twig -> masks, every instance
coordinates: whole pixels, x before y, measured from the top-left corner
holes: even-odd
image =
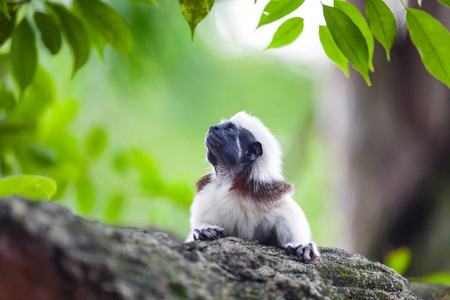
[[[407,9],[407,5],[406,7],[405,3],[401,0],[400,1],[403,6],[406,11]]]

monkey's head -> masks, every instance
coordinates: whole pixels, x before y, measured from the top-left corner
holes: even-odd
[[[240,112],[228,120],[224,120],[219,124],[211,127],[207,133],[205,143],[207,149],[207,158],[214,168],[215,171],[218,176],[233,176],[237,174],[244,174],[250,178],[255,180],[266,181],[283,179],[281,172],[281,150],[278,143],[271,133],[258,118],[251,116],[244,112]]]

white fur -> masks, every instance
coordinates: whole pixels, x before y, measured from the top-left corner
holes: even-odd
[[[278,142],[265,125],[261,122],[259,118],[250,115],[243,111],[236,114],[228,120],[222,120],[221,123],[232,122],[239,127],[249,130],[253,135],[257,141],[261,143],[263,150],[263,154],[255,161],[249,178],[265,182],[273,180],[283,180],[284,178],[282,174],[282,152]]]
[[[268,233],[281,218],[285,224],[276,228],[278,238],[281,245],[285,247],[292,245],[296,246],[312,243],[317,256],[319,256],[316,245],[312,242],[310,228],[304,213],[299,206],[288,193],[283,195],[280,200],[272,205],[264,205],[230,190],[232,186],[233,179],[220,174],[216,174],[213,170],[211,174],[212,180],[195,195],[191,210],[191,216],[190,221],[191,231],[186,241],[192,241],[194,229],[203,229],[216,226],[223,228],[225,236],[234,236],[245,238],[255,239],[261,234],[261,230]],[[230,121],[237,125],[250,131],[258,142],[262,144],[263,152],[262,156],[258,157],[254,163],[250,177],[261,182],[272,182],[278,180],[283,180],[281,162],[282,153],[278,142],[258,118],[251,116],[244,112],[240,112],[228,120],[223,120],[222,123]]]
[[[248,199],[242,198],[231,192],[230,194],[231,182],[225,182],[214,178],[212,182],[204,187],[195,197],[191,209],[191,216],[190,221],[191,227],[191,231],[186,241],[192,241],[194,229],[205,229],[209,227],[217,226],[223,228],[226,236],[237,236],[243,238],[255,238],[255,230],[261,226],[266,227],[268,232],[278,218],[283,217],[293,237],[292,241],[288,241],[288,236],[284,236],[285,232],[281,230],[277,232],[281,243],[284,247],[289,242],[296,245],[300,244],[305,245],[312,242],[310,228],[306,218],[302,210],[289,194],[285,194],[276,207],[263,211],[256,206],[255,202]]]

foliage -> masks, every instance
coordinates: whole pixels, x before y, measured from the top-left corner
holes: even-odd
[[[289,19],[282,24],[278,29],[273,38],[268,48],[282,47],[283,46],[292,43],[301,33],[303,29],[303,19],[299,17],[294,17]]]
[[[409,249],[405,248],[399,248],[390,252],[384,259],[384,263],[389,267],[393,269],[402,275],[406,272],[411,262],[412,256],[411,252]]]
[[[349,62],[348,58],[344,55],[337,45],[332,36],[327,26],[319,26],[319,35],[320,41],[323,47],[323,49],[327,56],[339,67],[340,67],[346,76],[349,77],[348,62]]]
[[[78,142],[67,127],[77,113],[77,103],[71,100],[57,101],[53,77],[40,65],[38,57],[50,54],[55,57],[66,44],[71,49],[73,60],[72,75],[85,65],[89,58],[93,46],[101,56],[106,43],[123,55],[131,56],[134,46],[134,39],[129,25],[117,11],[107,4],[98,0],[74,0],[71,7],[55,2],[38,0],[1,1],[0,12],[0,176],[0,196],[16,194],[35,199],[59,199],[70,184],[75,183],[79,207],[84,214],[91,210],[95,201],[95,190],[89,175],[90,166],[103,152],[107,145],[107,135],[103,128],[97,126],[88,131],[85,146]],[[40,174],[36,176],[9,176],[16,174]],[[117,213],[113,210],[108,215],[112,220]],[[153,1],[140,1],[150,3]],[[112,203],[118,203],[117,199]]]
[[[402,247],[394,250],[389,253],[384,258],[384,264],[398,272],[399,274],[404,275],[408,269],[411,263],[412,259],[412,253],[408,248]],[[450,272],[436,272],[438,273],[433,273],[420,277],[408,277],[409,280],[428,282],[438,283],[443,284],[450,284]]]
[[[192,41],[194,38],[194,32],[196,27],[204,17],[208,14],[214,3],[214,0],[179,0],[181,11],[184,17],[188,23],[190,27],[191,31]]]
[[[103,183],[104,189],[109,189],[108,195],[103,195],[95,175],[97,166],[108,147],[109,136],[105,127],[94,124],[85,129],[81,139],[73,133],[71,126],[79,108],[78,102],[67,99],[57,99],[56,80],[41,66],[38,57],[52,56],[55,60],[65,47],[70,48],[73,61],[72,78],[88,61],[93,47],[102,58],[106,44],[123,56],[131,56],[134,48],[134,38],[130,26],[118,12],[103,1],[74,0],[71,7],[54,2],[34,0],[30,1],[11,2],[0,14],[0,113],[0,179],[0,196],[15,194],[35,199],[49,199],[58,200],[68,193],[76,200],[74,208],[83,215],[92,216],[93,211],[100,209],[105,221],[116,223],[126,206],[124,199],[134,197],[137,190],[143,198],[150,196],[171,199],[186,210],[192,198],[190,186],[183,183],[163,180],[159,170],[150,155],[139,149],[123,149],[115,157],[116,175],[126,178],[130,172],[141,177],[141,184],[136,187],[134,181],[126,183],[122,186],[113,186]],[[34,176],[22,176],[17,174],[39,174]],[[98,205],[102,197],[106,199],[102,205]],[[149,3],[153,1],[134,1]]]
[[[346,1],[334,0],[334,8],[323,4],[323,9],[326,25],[319,28],[320,40],[325,52],[331,60],[337,64],[344,72],[348,76],[347,64],[349,60],[352,65],[364,78],[369,86],[371,85],[369,71],[373,72],[374,36],[386,50],[387,59],[390,60],[390,52],[397,33],[396,22],[393,13],[383,0],[365,0],[367,21],[355,6]],[[425,66],[430,73],[450,88],[450,35],[448,31],[440,22],[430,15],[418,9],[412,9],[405,6],[406,14],[406,24],[412,40],[419,52]],[[266,5],[256,28],[271,23],[289,15],[301,7],[305,0],[272,0]],[[289,19],[279,26],[268,48],[284,46],[292,42],[302,33],[303,23]],[[184,16],[191,27],[191,31],[193,36],[195,27],[207,13],[204,7],[208,0],[199,0],[193,1],[179,0]],[[197,3],[196,7],[190,6],[189,14],[185,13],[187,3]],[[443,4],[449,6],[448,0],[438,0]],[[196,15],[195,25],[192,21],[191,15]]]
[[[277,1],[270,1],[265,7],[258,24],[257,28],[267,24],[271,23],[284,17],[291,13],[300,7],[304,2],[304,0],[281,0]]]
[[[23,175],[21,176],[10,176],[0,180],[0,197],[4,197],[11,196],[19,194],[30,199],[49,199],[55,194],[56,190],[56,183],[50,178],[42,176],[29,176]]]
[[[393,14],[390,10],[388,6],[381,0],[366,0],[366,14],[367,18],[372,30],[373,34],[378,41],[382,44],[386,51],[387,59],[390,60],[390,50],[393,45],[397,31],[395,18]]]
[[[292,76],[292,71],[276,63],[257,58],[218,62],[216,54],[200,43],[192,43],[183,37],[184,21],[180,17],[177,3],[161,3],[159,9],[144,4],[126,3],[120,0],[108,2],[128,21],[137,45],[131,59],[114,47],[114,29],[94,31],[82,10],[83,1],[74,1],[72,7],[36,0],[19,5],[10,20],[0,13],[6,22],[6,29],[14,27],[10,32],[0,30],[0,37],[7,36],[0,47],[0,177],[5,178],[12,175],[33,174],[51,177],[59,185],[56,193],[51,199],[69,207],[78,214],[110,222],[139,226],[150,224],[169,229],[183,236],[188,232],[189,206],[192,200],[195,180],[210,169],[201,163],[204,156],[202,144],[205,126],[244,108],[266,119],[270,117],[290,138],[297,134],[298,113],[310,113],[312,108],[311,80],[304,76]],[[36,66],[31,82],[22,91],[12,71],[10,51],[12,38],[23,20],[27,21],[35,38]],[[80,22],[64,20],[82,26],[89,40],[89,55],[85,63],[71,74],[83,59],[82,49],[73,49],[67,31],[57,15],[69,13]],[[260,103],[269,103],[275,95],[279,97],[288,98],[295,94],[297,100],[279,104],[280,116],[272,116],[272,110]],[[252,79],[245,83],[241,81],[237,73]],[[172,139],[179,140],[180,149],[175,148]],[[128,139],[132,135],[140,137],[138,142]],[[104,61],[95,60],[96,52]],[[291,168],[290,174],[295,174],[297,168]],[[148,132],[143,132],[137,128],[148,128]],[[214,91],[214,101],[209,100]],[[152,101],[142,101],[150,96]]]
[[[366,39],[358,27],[349,16],[340,9],[334,7],[324,6],[324,16],[331,34],[338,47],[349,60],[356,70],[362,74],[368,85],[371,85],[368,73],[369,71],[369,54]]]
[[[436,272],[438,273],[433,273],[420,277],[413,277],[407,278],[410,280],[421,281],[425,282],[429,282],[441,284],[445,284],[450,285],[450,272]]]
[[[430,73],[444,82],[449,86],[450,84],[450,34],[444,26],[430,15],[418,9],[408,9],[406,15],[406,22],[412,40],[421,55],[424,65]]]

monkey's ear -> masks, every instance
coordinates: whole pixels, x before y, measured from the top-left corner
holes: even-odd
[[[262,146],[260,142],[254,142],[252,145],[255,150],[255,153],[257,157],[262,155],[263,153],[263,151]]]
[[[257,158],[257,157],[262,155],[263,153],[262,146],[260,142],[255,142],[251,144],[249,148],[249,152],[251,153],[251,159],[253,160]]]

